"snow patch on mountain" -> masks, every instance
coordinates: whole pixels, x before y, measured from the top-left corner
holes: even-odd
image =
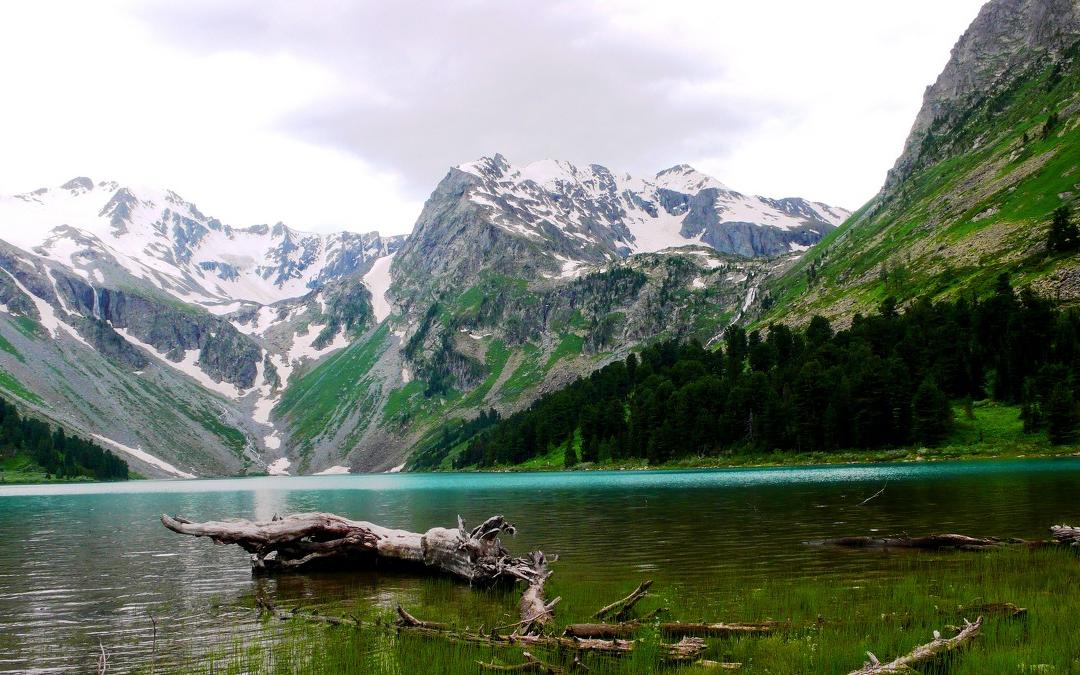
[[[164,364],[186,375],[194,380],[204,388],[229,398],[238,398],[244,394],[243,390],[236,386],[227,382],[215,381],[198,366],[200,351],[197,349],[185,350],[183,359],[176,361],[170,360],[165,352],[160,351],[152,345],[141,340],[123,328],[113,326],[113,330],[127,341],[141,348]]]
[[[108,438],[99,434],[93,433],[92,436],[98,441],[104,443],[129,455],[147,464],[151,465],[177,477],[187,479],[193,479],[198,476],[181,470],[169,463],[139,448],[134,448]]]
[[[373,313],[377,324],[383,321],[390,315],[391,306],[386,297],[391,281],[390,269],[394,253],[377,259],[372,263],[371,268],[363,277],[363,282],[371,293]]]
[[[348,466],[335,465],[323,470],[317,472],[312,475],[344,475],[351,473]]]
[[[288,470],[291,465],[291,461],[287,458],[283,457],[275,460],[268,465],[267,470],[268,474],[272,476],[286,476],[290,475]]]
[[[89,343],[72,327],[60,319],[51,305],[34,294],[13,275],[6,270],[0,270],[7,274],[20,291],[26,295],[34,304],[37,310],[40,322],[50,336],[56,337],[61,332],[66,333],[77,341],[90,348]]]

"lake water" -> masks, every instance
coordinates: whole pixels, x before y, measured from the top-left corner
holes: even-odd
[[[151,617],[159,623],[158,640],[176,650],[218,638],[224,626],[256,626],[253,612],[241,606],[256,584],[269,584],[279,599],[304,599],[309,606],[348,593],[389,605],[415,590],[418,580],[403,575],[325,574],[253,580],[244,551],[170,533],[157,520],[162,512],[194,519],[269,518],[276,514],[321,510],[413,531],[454,524],[458,513],[470,524],[501,512],[520,528],[508,545],[517,552],[538,548],[560,555],[556,573],[589,582],[624,581],[629,587],[646,577],[693,587],[719,575],[734,575],[751,583],[770,579],[887,573],[887,553],[805,545],[805,541],[843,535],[945,532],[1043,539],[1051,523],[1080,521],[1080,458],[1012,461],[664,472],[599,472],[531,474],[401,474],[0,487],[0,671],[91,671],[101,645],[111,653],[109,672],[123,672],[145,665],[156,647]]]

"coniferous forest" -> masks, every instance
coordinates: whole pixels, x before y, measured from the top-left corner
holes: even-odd
[[[129,478],[129,469],[127,464],[113,453],[92,442],[67,434],[59,427],[55,428],[40,420],[20,415],[16,407],[0,397],[0,459],[20,455],[27,456],[48,474],[60,478],[90,477],[99,480],[123,480]]]
[[[952,401],[989,399],[1021,406],[1026,432],[1046,431],[1052,443],[1068,443],[1077,440],[1080,379],[1080,312],[1056,310],[1053,304],[1030,293],[1016,293],[1004,274],[989,297],[981,301],[917,302],[901,313],[892,299],[884,300],[875,316],[857,316],[848,329],[836,331],[822,317],[814,317],[805,328],[794,330],[780,323],[750,334],[736,326],[726,332],[721,349],[706,349],[698,343],[665,342],[647,348],[540,399],[528,409],[500,420],[494,411],[466,424],[448,425],[437,440],[418,455],[417,468],[436,466],[454,447],[464,447],[454,460],[455,467],[519,464],[565,443],[568,463],[644,457],[653,465],[683,456],[746,451],[822,451],[940,444],[954,424]]]

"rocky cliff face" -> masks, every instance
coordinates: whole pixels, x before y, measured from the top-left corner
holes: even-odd
[[[1046,234],[1053,211],[1062,206],[1076,210],[1080,163],[1080,0],[993,0],[987,3],[953,50],[949,63],[927,93],[904,150],[880,192],[836,233],[770,283],[766,297],[773,301],[768,317],[803,322],[816,312],[843,322],[860,312],[872,312],[883,297],[891,296],[901,302],[987,293],[1000,273],[1010,273],[1014,283],[1061,302],[1080,303],[1080,262],[1075,255],[1056,255],[1046,248]]]
[[[883,192],[889,194],[917,168],[925,165],[930,158],[923,158],[929,136],[948,138],[965,119],[965,113],[1009,86],[1014,80],[1033,76],[1033,71],[1049,62],[1059,62],[1080,36],[1080,0],[992,0],[984,5],[979,14],[953,48],[950,59],[934,84],[927,88],[923,102],[901,155],[888,175]]]

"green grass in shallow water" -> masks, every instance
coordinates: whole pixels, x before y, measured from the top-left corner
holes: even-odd
[[[753,572],[713,577],[706,586],[658,583],[634,611],[639,616],[661,607],[668,607],[667,620],[748,621],[776,620],[781,624],[771,636],[708,639],[707,659],[741,662],[746,673],[845,673],[862,666],[867,650],[888,661],[930,640],[935,629],[950,637],[965,618],[975,620],[979,611],[966,608],[985,603],[1011,602],[1029,611],[1019,620],[988,613],[981,633],[968,649],[931,665],[923,672],[947,672],[957,675],[1014,672],[1076,672],[1080,667],[1080,637],[1075,618],[1080,612],[1080,594],[1071,592],[1078,580],[1077,554],[1071,550],[1015,547],[984,553],[891,552],[872,573],[823,574],[813,578],[760,580]],[[390,582],[386,589],[358,588],[355,598],[307,598],[302,604],[323,614],[346,614],[362,619],[361,629],[297,622],[265,621],[254,635],[222,626],[222,638],[212,645],[163,645],[158,669],[180,667],[189,672],[477,673],[477,662],[522,663],[521,649],[466,645],[399,633],[391,626],[394,605],[399,601],[418,618],[478,629],[514,623],[519,591],[479,590],[444,579],[434,579],[403,595]],[[568,623],[591,621],[594,610],[627,594],[645,574],[628,572],[626,579],[591,579],[587,570],[567,569],[556,563],[547,596],[560,597],[553,634]],[[638,634],[643,641],[641,652],[622,659],[587,653],[583,660],[592,673],[705,672],[693,665],[662,665],[655,656],[655,644],[663,638],[649,625]],[[568,665],[571,656],[533,648],[534,654],[556,665]]]

